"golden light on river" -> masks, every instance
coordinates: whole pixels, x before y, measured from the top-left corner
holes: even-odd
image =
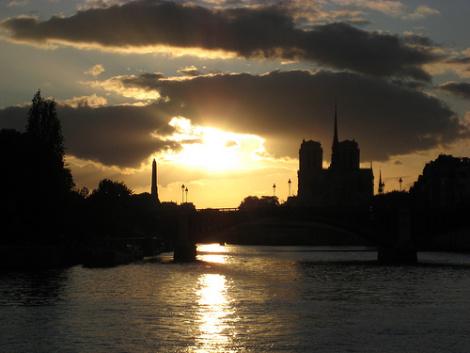
[[[196,346],[194,352],[201,353],[234,352],[233,347],[233,326],[230,321],[234,311],[229,294],[229,287],[227,278],[223,274],[211,273],[200,274],[198,281],[197,298],[198,296],[198,306],[197,321],[199,329],[199,334],[196,340]],[[198,244],[198,250],[199,254],[198,257],[201,261],[219,263],[225,263],[225,247],[218,244]]]
[[[221,264],[226,262],[226,257],[225,253],[227,252],[226,247],[217,243],[212,244],[199,244],[197,247],[198,255],[198,259],[205,262],[212,263],[219,263]]]

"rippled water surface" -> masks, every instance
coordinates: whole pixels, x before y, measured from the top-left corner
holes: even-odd
[[[67,270],[26,273],[0,273],[0,352],[402,352],[470,352],[470,256],[462,255],[426,253],[420,254],[421,265],[389,267],[374,265],[375,253],[360,251],[327,251],[323,248],[291,247],[262,247],[204,245],[199,247],[199,262],[194,264],[172,264],[168,253],[157,260],[106,269],[91,269],[76,267]]]

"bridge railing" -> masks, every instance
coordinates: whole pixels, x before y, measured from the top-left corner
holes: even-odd
[[[197,209],[197,212],[238,212],[239,210],[239,208],[206,208],[202,209]]]

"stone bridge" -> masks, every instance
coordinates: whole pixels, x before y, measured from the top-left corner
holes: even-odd
[[[180,243],[213,242],[223,242],[243,244],[276,245],[365,245],[376,246],[378,250],[378,260],[383,263],[413,263],[417,260],[415,243],[411,236],[411,229],[410,212],[406,210],[373,210],[369,208],[337,208],[333,209],[323,208],[299,208],[277,207],[278,208],[246,210],[234,208],[208,209],[201,209],[193,213],[182,216],[182,225],[179,233]]]

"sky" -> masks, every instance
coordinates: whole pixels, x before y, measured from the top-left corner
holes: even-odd
[[[103,177],[125,182],[135,193],[150,191],[151,159],[157,159],[159,196],[162,201],[182,202],[181,185],[188,186],[188,200],[198,207],[235,207],[248,195],[275,195],[284,201],[289,195],[288,179],[292,181],[291,195],[297,192],[298,149],[303,138],[322,142],[325,168],[330,163],[333,128],[334,101],[338,104],[339,139],[355,139],[360,145],[362,166],[373,166],[377,190],[378,176],[382,172],[386,191],[398,190],[400,177],[406,190],[414,183],[426,163],[442,153],[470,157],[470,43],[468,17],[470,6],[469,0],[293,0],[289,1],[259,0],[173,0],[0,0],[0,128],[24,129],[28,106],[36,90],[56,100],[65,138],[67,166],[72,170],[77,189],[86,186],[92,191]]]

